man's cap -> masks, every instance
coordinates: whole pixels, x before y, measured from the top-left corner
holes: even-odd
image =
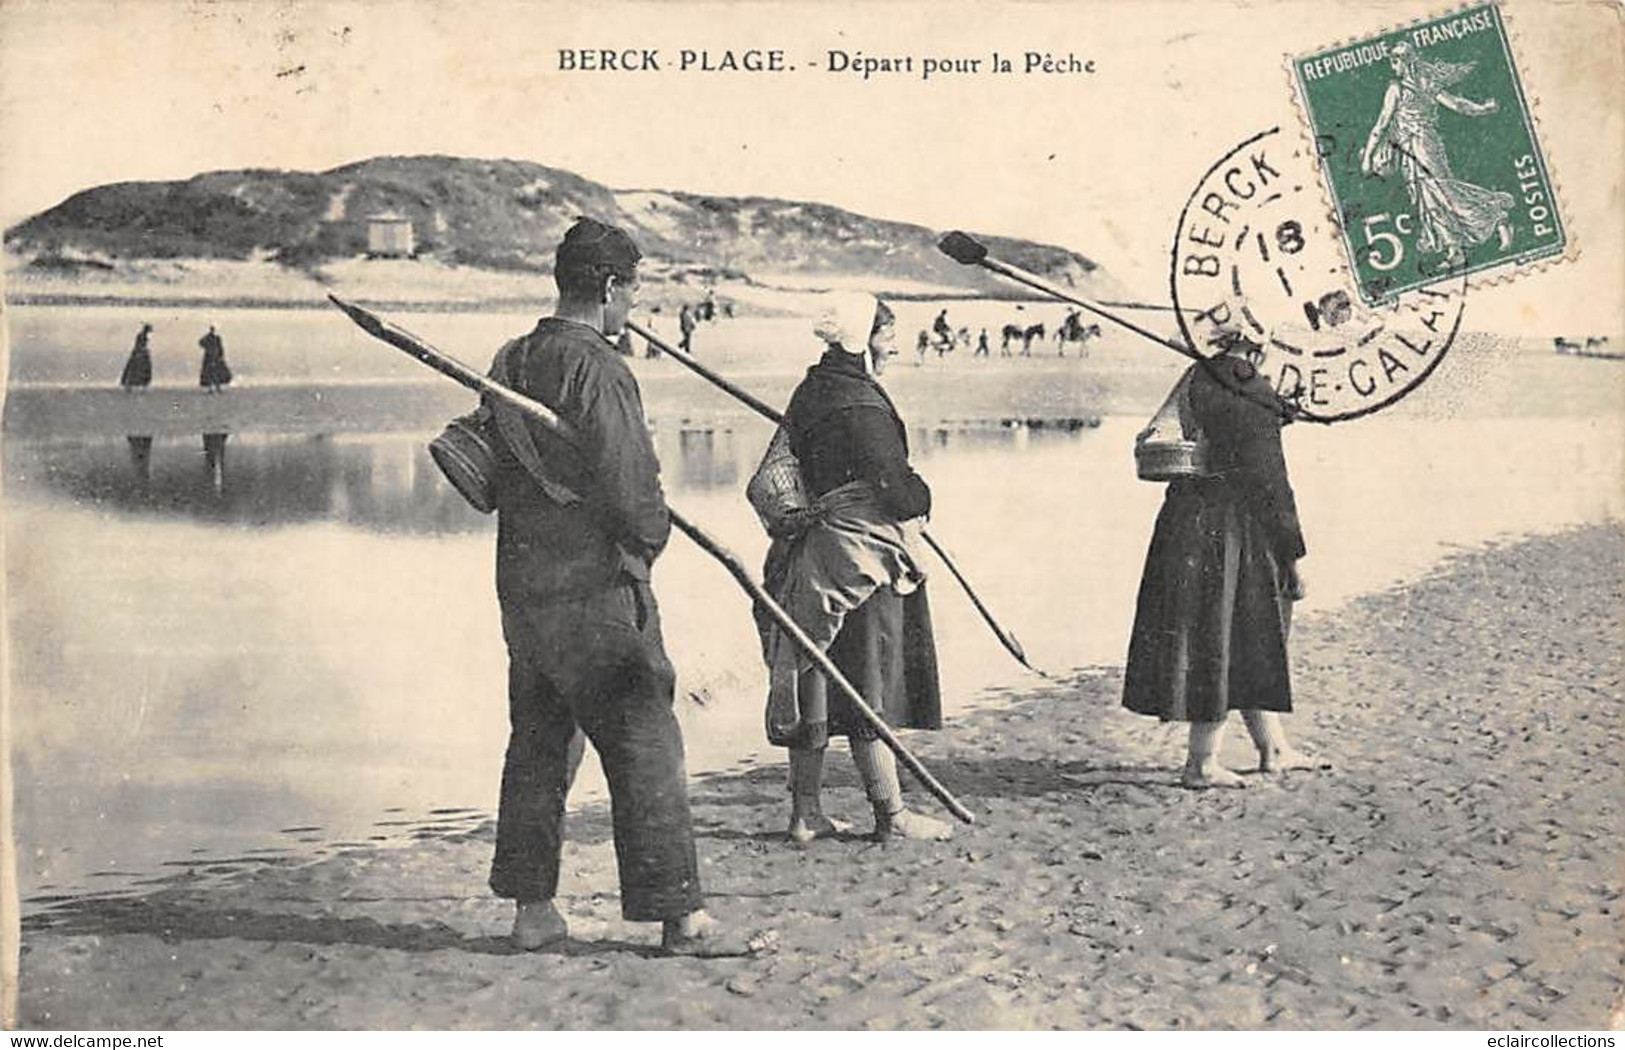
[[[619,270],[631,269],[641,260],[641,253],[631,237],[619,228],[584,216],[578,218],[566,233],[557,250],[555,264],[558,269],[569,269],[577,267],[603,266]]]

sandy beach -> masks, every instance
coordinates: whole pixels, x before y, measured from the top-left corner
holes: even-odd
[[[656,957],[656,930],[620,921],[606,811],[592,805],[572,815],[562,900],[573,934],[563,949],[525,956],[507,947],[508,908],[483,885],[493,837],[489,813],[432,814],[397,848],[358,844],[323,859],[184,870],[136,897],[73,900],[33,914],[24,924],[23,1026],[84,1029],[381,1028],[1598,1028],[1621,1022],[1622,831],[1620,784],[1621,574],[1625,532],[1617,522],[1462,553],[1419,582],[1303,618],[1295,635],[1296,737],[1339,764],[1336,772],[1253,776],[1247,791],[1199,794],[1174,786],[1183,728],[1144,721],[1118,708],[1121,667],[1080,668],[1061,684],[1022,689],[910,745],[979,816],[948,845],[827,841],[799,851],[780,841],[786,804],[781,766],[731,770],[694,780],[695,820],[710,906],[736,923],[779,931],[780,951],[757,959],[701,962]],[[848,763],[834,760],[831,811],[860,819],[867,810]],[[1249,761],[1239,726],[1227,748],[1238,769]]]

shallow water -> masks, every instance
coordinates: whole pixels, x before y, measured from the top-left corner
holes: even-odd
[[[493,810],[505,731],[505,662],[492,586],[493,522],[469,510],[439,476],[423,449],[430,417],[384,412],[390,432],[283,433],[231,425],[211,435],[127,437],[90,411],[67,427],[32,433],[8,415],[4,446],[10,679],[22,889],[38,908],[63,895],[125,891],[142,881],[195,878],[360,843],[396,842],[470,826]],[[1620,515],[1624,434],[1619,413],[1564,411],[1593,384],[1619,384],[1611,365],[1485,357],[1457,362],[1430,386],[1442,417],[1396,412],[1333,428],[1292,427],[1286,442],[1308,543],[1309,614],[1421,575],[1456,547]],[[932,528],[1039,665],[1056,671],[1122,662],[1146,543],[1162,490],[1135,480],[1129,449],[1148,407],[1079,431],[947,422],[912,430],[914,457],[937,495]],[[761,665],[747,602],[724,571],[678,537],[655,570],[692,771],[777,758],[760,740]],[[207,311],[13,311],[13,381],[76,383],[117,370],[136,321],[158,323],[159,382],[188,383]],[[235,311],[221,325],[233,365],[247,384],[416,376],[415,367],[324,312]],[[766,543],[740,492],[769,435],[765,424],[684,428],[657,412],[656,441],[672,501],[756,567]],[[1095,389],[1116,402],[1105,353],[1072,371],[1022,372],[1031,362],[932,362],[889,379],[910,421],[979,418],[958,377],[983,366],[997,403],[1076,404]],[[949,712],[989,702],[1033,679],[1004,654],[944,572],[931,588]],[[761,390],[789,386],[805,360],[802,321],[752,320],[714,329],[713,362]],[[517,316],[423,315],[408,324],[446,346],[493,346],[530,322]],[[1456,406],[1485,404],[1490,382],[1515,395],[1537,390],[1539,419],[1475,418]],[[1134,405],[1167,384],[1154,369],[1135,379]],[[671,376],[665,394],[680,407],[696,381]],[[577,798],[602,790],[589,762]],[[234,395],[210,400],[229,424]]]
[[[417,434],[153,442],[145,449],[123,439],[7,443],[6,520],[18,822],[24,893],[50,897],[130,885],[137,876],[194,876],[277,854],[406,837],[423,827],[453,829],[492,809],[505,734],[504,659],[491,583],[492,522],[470,511],[438,477]],[[1290,433],[1289,452],[1309,542],[1310,611],[1423,573],[1453,546],[1620,514],[1618,425],[1566,419],[1533,428],[1497,421],[1371,423],[1356,442],[1321,429]],[[933,527],[1041,666],[1056,670],[1122,662],[1140,564],[1161,491],[1134,479],[1127,449],[1139,419],[1110,418],[1096,431],[916,429],[915,456],[938,496]],[[679,705],[694,771],[759,759],[762,674],[747,604],[723,571],[678,538],[655,573],[671,652],[681,676]],[[766,545],[739,492],[767,430],[657,433],[671,499],[755,566]],[[940,577],[932,588],[950,712],[1029,680],[994,644],[956,588]]]

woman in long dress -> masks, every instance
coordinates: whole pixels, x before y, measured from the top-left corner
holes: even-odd
[[[920,521],[931,509],[931,491],[909,464],[906,433],[895,408],[877,378],[895,351],[892,311],[868,295],[836,296],[814,329],[826,348],[794,393],[783,425],[815,510],[795,535],[780,535],[770,550],[764,575],[770,590],[876,712],[892,727],[935,729],[942,724],[935,648],[924,581],[915,550]],[[825,752],[831,736],[845,736],[875,816],[875,837],[947,839],[952,829],[948,823],[905,808],[893,755],[870,724],[775,628],[763,623],[763,639],[771,680],[767,720],[770,740],[790,748],[792,810],[787,837],[797,844],[834,834],[845,827],[824,814],[821,801]]]
[[[1181,783],[1190,788],[1243,787],[1247,781],[1222,765],[1219,754],[1228,712],[1241,710],[1265,771],[1311,767],[1315,764],[1289,744],[1278,716],[1292,710],[1287,644],[1291,604],[1305,592],[1297,563],[1306,553],[1280,439],[1282,417],[1271,384],[1257,371],[1258,346],[1231,334],[1224,352],[1188,370],[1189,409],[1208,446],[1208,475],[1170,481],[1147,554],[1125,672],[1124,706],[1135,712],[1190,724],[1188,751]]]
[[[1470,117],[1495,113],[1499,105],[1494,99],[1474,103],[1447,90],[1473,70],[1475,64],[1432,61],[1422,58],[1406,43],[1395,45],[1389,62],[1397,78],[1388,85],[1380,114],[1371,131],[1360,162],[1364,174],[1388,175],[1398,169],[1416,213],[1419,247],[1423,252],[1444,253],[1453,264],[1463,263],[1466,251],[1497,235],[1502,251],[1510,247],[1513,232],[1507,216],[1515,202],[1510,194],[1476,185],[1455,176],[1438,129],[1439,106]]]
[[[154,327],[144,323],[139,331],[120,377],[120,385],[124,390],[144,389],[151,384],[153,369],[149,346],[149,337]]]

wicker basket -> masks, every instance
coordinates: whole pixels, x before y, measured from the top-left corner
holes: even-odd
[[[782,425],[775,432],[761,461],[746,487],[746,497],[770,535],[777,537],[793,535],[803,529],[814,514],[813,509],[798,462],[790,448],[788,431]]]
[[[496,506],[494,479],[496,470],[497,455],[493,440],[494,419],[488,411],[483,409],[455,419],[429,445],[430,454],[447,479],[474,509],[485,514],[493,513]]]

